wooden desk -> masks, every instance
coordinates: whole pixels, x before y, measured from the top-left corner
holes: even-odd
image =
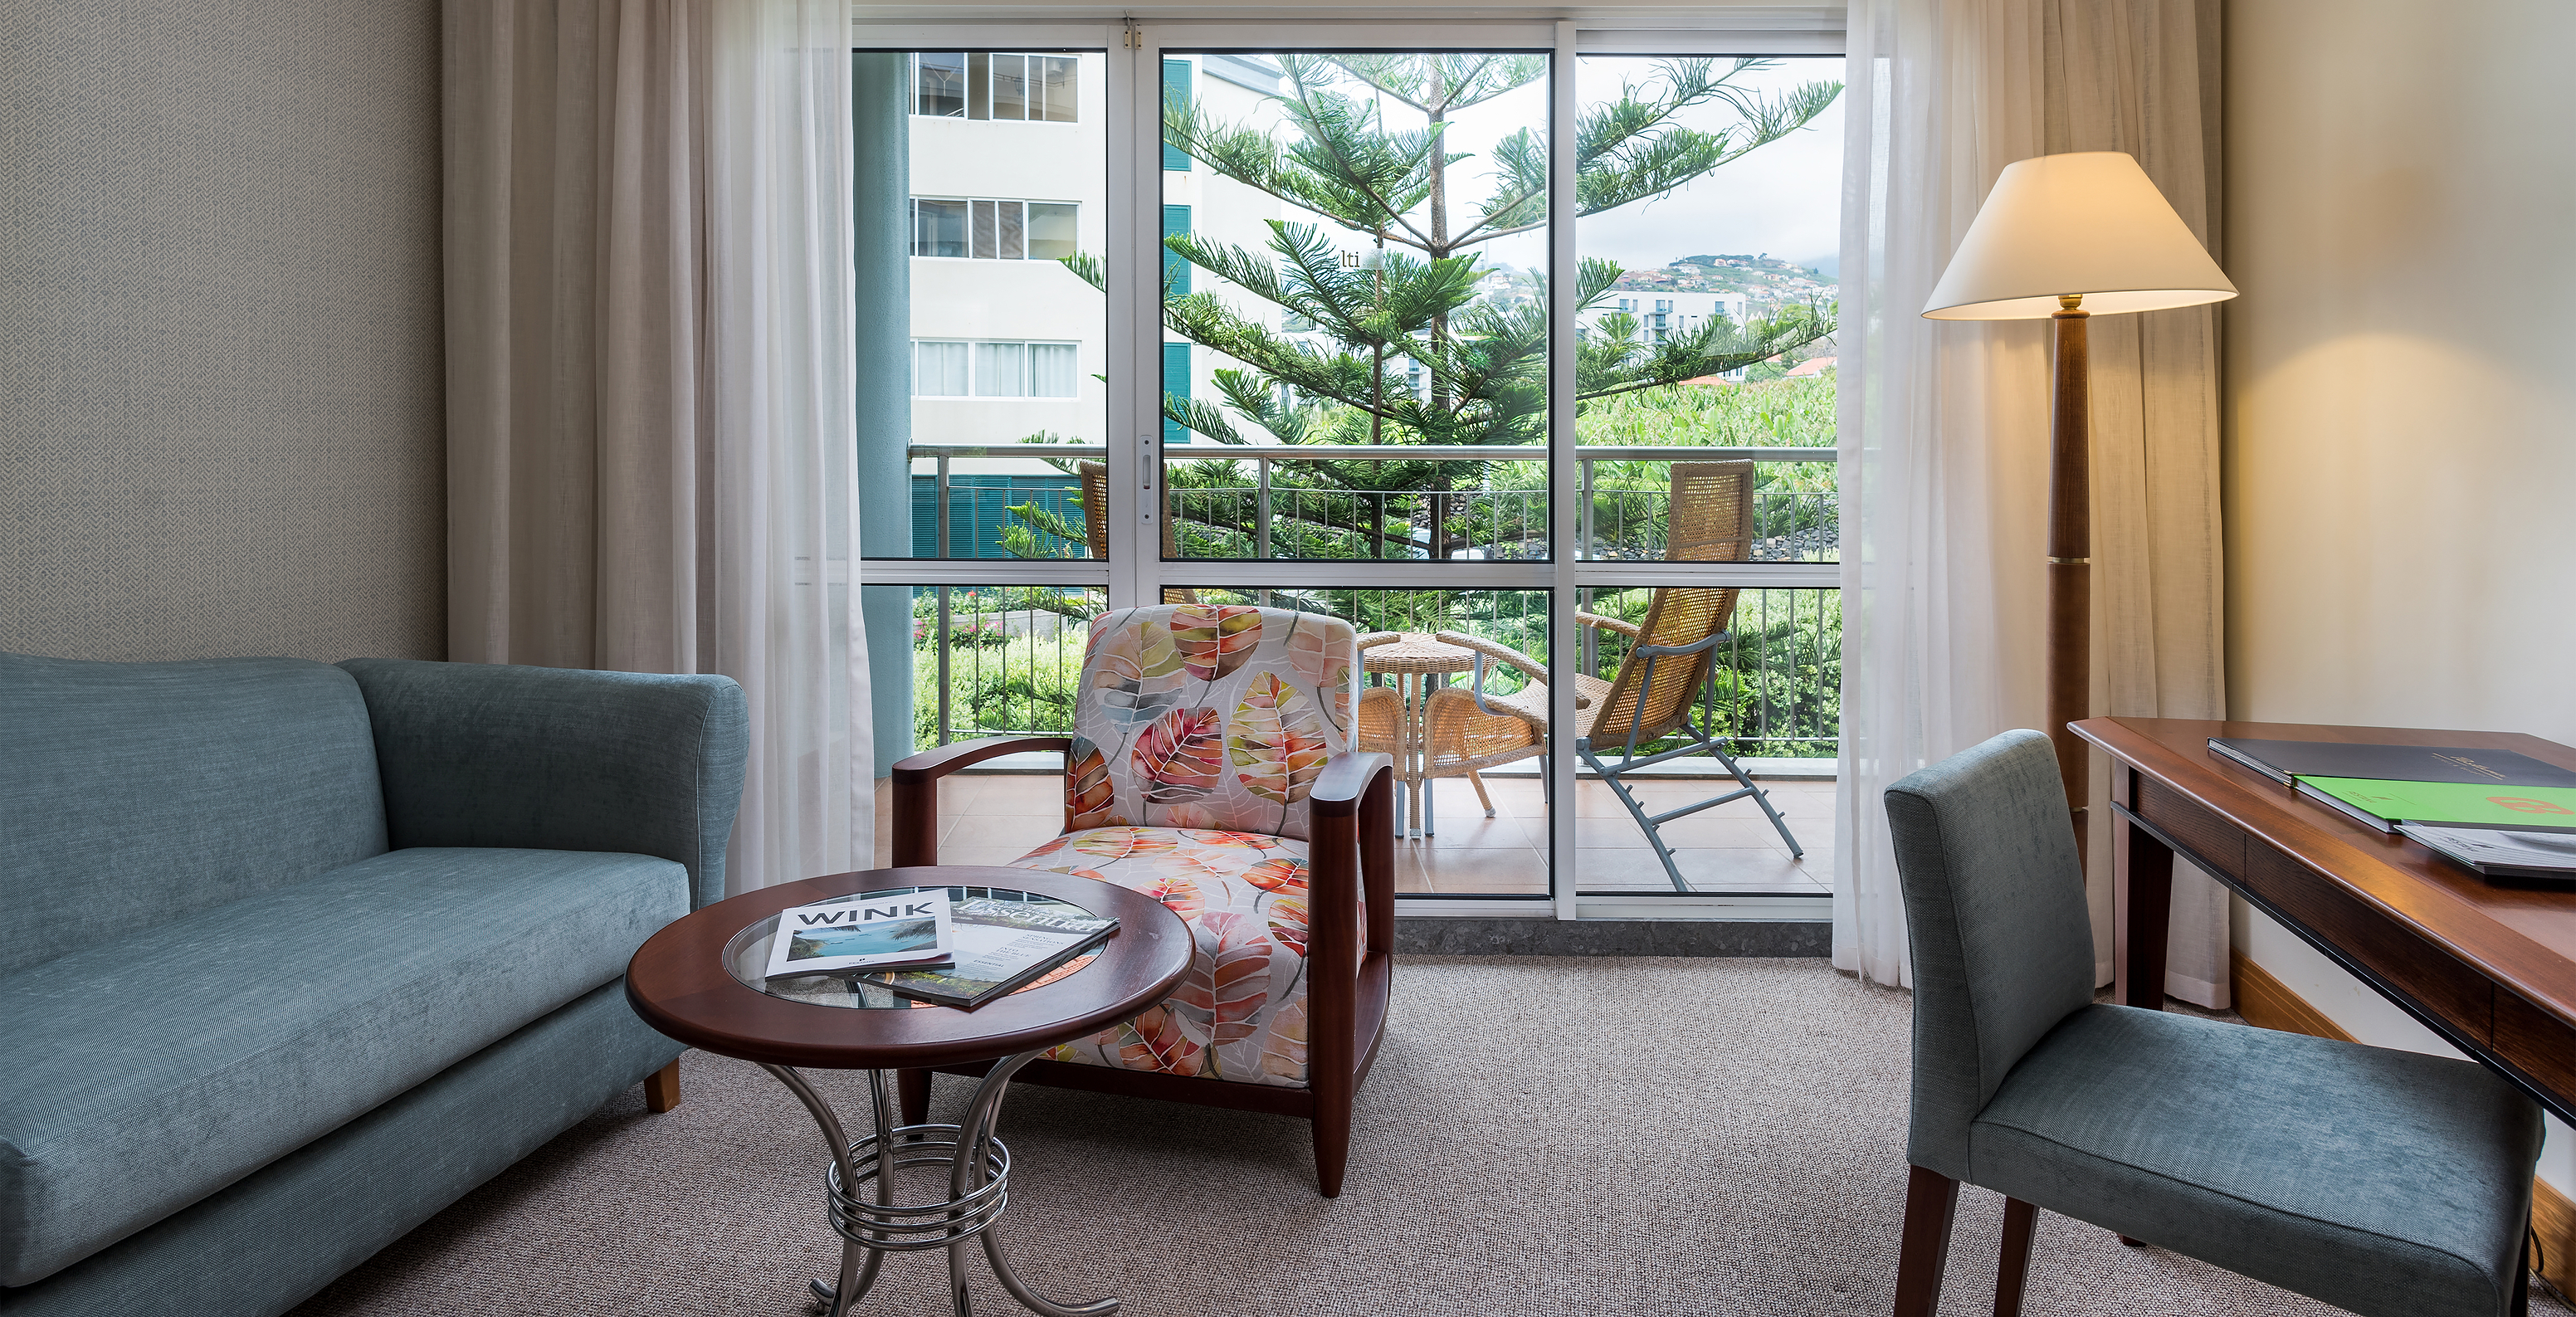
[[[2560,1119],[2576,1122],[2576,892],[2500,885],[2446,863],[2416,843],[2361,826],[2207,750],[2209,736],[2458,746],[2509,750],[2576,770],[2576,749],[2522,734],[2101,717],[2073,724],[2075,732],[2111,756],[2117,1001],[2154,1010],[2162,1007],[2172,859],[2179,852],[2469,1055],[2523,1088]]]

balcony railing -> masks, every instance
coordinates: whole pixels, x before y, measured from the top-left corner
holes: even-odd
[[[1184,471],[1165,482],[1182,558],[1265,559],[1531,560],[1547,557],[1548,489],[1521,486],[1507,476],[1539,469],[1547,450],[1520,446],[1314,446],[1209,444],[1163,450]],[[1830,563],[1838,557],[1837,501],[1830,483],[1804,475],[1805,469],[1837,460],[1833,448],[1598,447],[1579,448],[1578,530],[1590,560],[1660,560],[1667,504],[1665,465],[1677,461],[1750,460],[1784,469],[1757,489],[1752,561]],[[909,447],[909,457],[930,460],[932,470],[914,475],[915,557],[1010,557],[1001,532],[1013,523],[1011,508],[1034,506],[1061,524],[1080,527],[1085,519],[1072,474],[958,475],[958,460],[1070,461],[1106,458],[1103,445],[922,445]],[[1277,477],[1324,462],[1474,463],[1487,473],[1475,488],[1393,491],[1318,488]],[[1086,545],[1023,523],[1028,551],[1044,557],[1088,557]],[[1251,465],[1249,484],[1196,486],[1189,465],[1210,462]]]
[[[1250,484],[1173,488],[1183,558],[1427,559],[1444,542],[1450,559],[1515,560],[1546,556],[1547,489],[1501,487],[1487,475],[1476,488],[1436,492],[1323,490],[1274,479],[1283,469],[1323,460],[1542,463],[1539,448],[1335,447],[1327,459],[1310,447],[1210,445],[1167,452],[1175,463],[1225,459],[1250,465]],[[923,742],[1069,729],[1083,648],[1083,624],[1104,601],[1082,588],[915,586],[917,734]],[[1744,588],[1703,700],[1704,726],[1738,754],[1799,758],[1831,757],[1839,735],[1840,597],[1831,587]],[[1833,462],[1833,449],[1602,447],[1581,450],[1579,524],[1594,561],[1660,560],[1667,507],[1666,462],[1747,459],[1815,475],[1772,480],[1758,491],[1753,562],[1831,562],[1836,560],[1836,493],[1812,464]],[[1088,557],[1083,541],[1044,533],[1009,509],[1034,505],[1080,536],[1083,514],[1076,478],[1068,474],[960,475],[952,464],[964,459],[1100,459],[1105,448],[1079,445],[916,445],[909,452],[935,468],[916,477],[915,522],[930,523],[926,557]],[[1549,650],[1541,591],[1299,590],[1284,587],[1247,593],[1243,601],[1334,613],[1364,631],[1458,629],[1493,637],[1544,658]],[[1559,661],[1606,680],[1615,675],[1626,641],[1586,628]],[[1583,590],[1579,608],[1635,620],[1650,591]],[[1001,548],[1004,527],[1019,530],[1018,555]]]

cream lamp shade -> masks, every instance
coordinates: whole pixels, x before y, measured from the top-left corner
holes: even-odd
[[[2209,303],[2235,297],[2237,291],[2131,155],[2119,152],[2079,152],[2029,158],[2005,166],[1921,313],[1929,319],[1990,320],[2046,318],[2060,310],[2060,296],[2082,295],[2082,310],[2096,314],[2119,314]]]

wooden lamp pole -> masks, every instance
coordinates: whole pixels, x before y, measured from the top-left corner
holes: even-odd
[[[2080,309],[2081,294],[2059,295],[2060,309],[2053,314],[2055,379],[2051,419],[2052,442],[2048,537],[2046,702],[2049,734],[2054,743],[2080,861],[2087,850],[2088,750],[2069,724],[2087,717],[2090,691],[2089,410],[2088,312]]]
[[[2093,314],[2120,314],[2211,303],[2236,296],[2236,290],[2133,157],[2117,152],[2075,152],[2024,159],[2004,166],[1924,306],[1924,317],[1943,320],[2051,319],[2054,335],[2047,595],[2046,714],[2080,858],[2085,849],[2090,766],[2087,748],[2068,726],[2088,716],[2090,693],[2090,568],[2088,319]]]

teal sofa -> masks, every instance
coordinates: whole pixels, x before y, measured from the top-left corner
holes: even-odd
[[[124,665],[0,654],[0,1314],[272,1314],[282,1312],[679,1055],[624,1002],[623,967],[651,932],[723,894],[723,858],[741,791],[748,736],[743,692],[729,679],[384,660],[240,659]]]

